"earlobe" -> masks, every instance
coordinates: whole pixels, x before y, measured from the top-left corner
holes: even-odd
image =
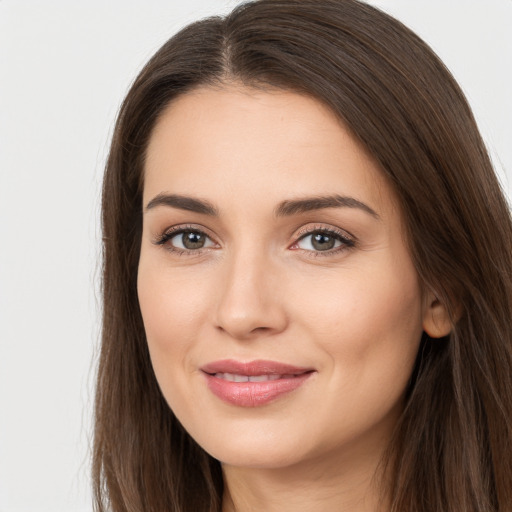
[[[423,329],[428,336],[432,338],[440,338],[448,335],[452,329],[452,324],[447,309],[438,298],[429,293],[428,302],[426,302],[423,317]]]

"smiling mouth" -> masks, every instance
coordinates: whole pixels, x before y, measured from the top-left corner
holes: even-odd
[[[258,407],[266,404],[301,387],[303,383],[317,371],[309,368],[301,368],[281,363],[269,361],[255,361],[246,363],[230,360],[225,360],[209,364],[201,368],[206,379],[209,390],[224,402],[241,407]]]
[[[199,369],[208,374],[231,380],[229,376],[240,377],[269,377],[269,379],[276,380],[274,377],[283,378],[292,378],[315,370],[310,367],[299,367],[284,363],[268,360],[256,360],[248,362],[243,362],[229,359],[208,363]]]
[[[251,376],[238,374],[224,373],[216,373],[212,375],[217,378],[231,382],[260,382],[273,381],[281,379],[289,379],[296,378],[304,374],[267,374]]]

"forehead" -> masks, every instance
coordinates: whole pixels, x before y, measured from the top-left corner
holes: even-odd
[[[212,199],[232,203],[261,199],[260,203],[274,204],[283,198],[306,195],[349,194],[357,199],[371,202],[380,210],[387,209],[395,203],[392,192],[377,164],[333,112],[320,102],[310,97],[292,92],[279,90],[265,91],[235,86],[218,89],[203,87],[178,97],[170,104],[159,118],[149,142],[145,168],[144,202],[162,192],[207,196]]]

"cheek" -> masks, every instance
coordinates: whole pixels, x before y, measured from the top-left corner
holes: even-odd
[[[208,291],[204,289],[204,281],[196,277],[188,276],[186,272],[173,272],[165,265],[146,263],[142,254],[138,274],[138,296],[149,349],[157,377],[159,372],[159,366],[181,365],[186,355],[186,351],[194,339],[197,339],[205,308],[205,302],[208,296]]]
[[[407,259],[405,263],[393,265],[389,261],[378,265],[361,267],[361,271],[353,267],[346,272],[338,272],[322,285],[313,283],[308,287],[310,291],[302,302],[302,320],[304,328],[309,330],[311,338],[329,354],[333,365],[346,365],[355,376],[358,368],[363,372],[374,366],[376,370],[384,372],[394,366],[402,367],[405,361],[411,365],[414,360],[422,330],[422,308],[421,293],[415,271]]]
[[[322,373],[324,377],[323,400],[317,404],[319,417],[324,418],[324,422],[318,424],[327,439],[339,439],[339,431],[343,431],[346,439],[383,422],[389,422],[391,429],[401,408],[402,399],[412,372],[418,349],[422,330],[421,314],[422,308],[421,294],[414,269],[409,272],[402,266],[402,272],[387,268],[387,274],[380,271],[370,272],[367,267],[364,273],[351,272],[351,278],[339,275],[339,280],[331,280],[329,287],[311,285],[307,304],[303,303],[302,329],[320,350],[327,356],[323,361]]]
[[[191,359],[191,348],[205,335],[200,331],[204,324],[205,306],[209,292],[204,280],[192,275],[183,270],[172,269],[164,262],[147,261],[142,252],[138,275],[138,296],[151,360],[156,379],[163,394],[171,409],[181,418],[187,418],[190,403],[196,403],[192,388],[187,384],[194,369]]]

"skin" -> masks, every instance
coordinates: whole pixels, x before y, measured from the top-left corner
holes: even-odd
[[[445,335],[450,328],[444,310],[430,293],[423,292],[404,240],[402,219],[394,194],[374,160],[325,106],[308,97],[285,91],[260,91],[232,85],[221,88],[201,88],[177,98],[163,113],[150,139],[145,169],[143,233],[138,278],[138,294],[154,371],[168,404],[193,438],[211,455],[221,461],[226,484],[223,511],[376,511],[379,499],[377,480],[373,480],[380,458],[403,407],[404,393],[412,370],[423,329],[433,337]],[[201,366],[220,359],[271,360],[314,369],[314,373],[300,388],[260,407],[238,407],[222,401],[207,388]],[[369,207],[340,206],[277,216],[274,209],[283,201],[336,194],[354,199]],[[207,201],[219,211],[215,216],[162,204],[146,208],[158,194],[177,194]],[[171,227],[199,230],[207,234],[203,249],[180,249],[182,234],[158,243]],[[351,241],[338,240],[332,250],[318,250],[307,233],[319,229],[332,230]]]

